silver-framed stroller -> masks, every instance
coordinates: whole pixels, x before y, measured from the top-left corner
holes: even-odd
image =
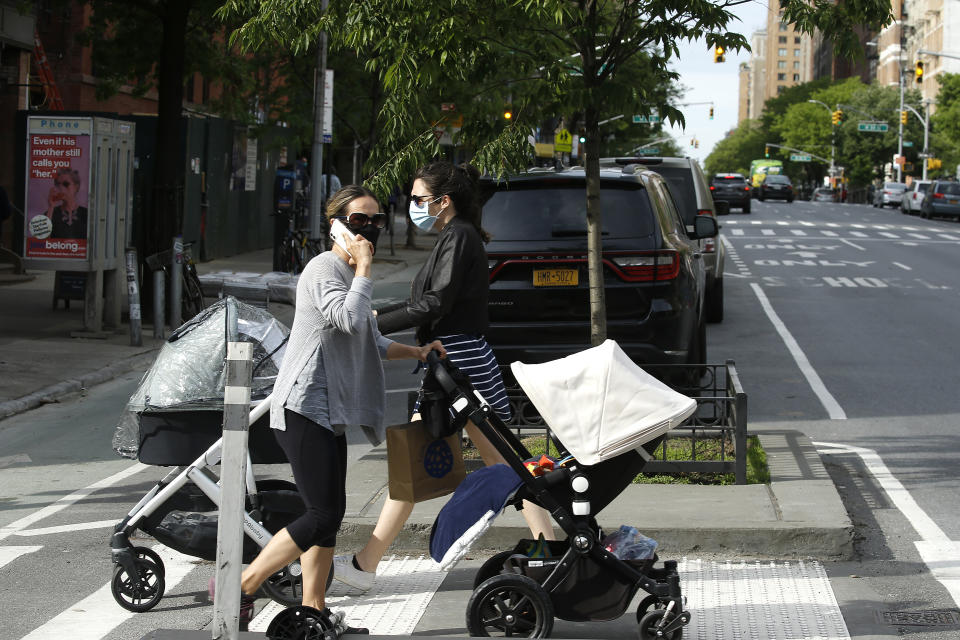
[[[220,462],[222,442],[223,366],[226,344],[227,304],[236,305],[238,340],[254,343],[253,371],[247,465],[243,560],[248,563],[276,532],[303,512],[304,507],[294,484],[281,479],[256,479],[253,465],[287,463],[268,426],[271,390],[280,364],[289,330],[266,311],[226,297],[206,309],[172,333],[129,401],[113,436],[113,449],[120,455],[138,460],[144,464],[174,468],[152,487],[114,528],[110,541],[113,574],[110,590],[119,605],[133,612],[146,612],[158,604],[164,593],[164,567],[160,556],[147,546],[135,546],[129,538],[139,529],[174,550],[200,559],[215,560],[217,513],[221,491],[214,468]],[[286,606],[299,605],[302,597],[299,562],[295,562],[272,576],[262,587],[264,594]]]
[[[440,359],[430,357],[431,371],[448,397],[456,417],[471,420],[500,452],[511,469],[496,465],[473,473],[489,472],[472,488],[466,480],[439,514],[431,535],[431,555],[447,569],[463,556],[497,513],[489,511],[472,526],[456,523],[464,517],[460,492],[468,499],[504,488],[504,499],[494,498],[497,505],[522,507],[524,499],[546,508],[566,538],[542,543],[543,552],[530,557],[525,553],[539,541],[520,540],[516,546],[490,557],[477,572],[466,612],[466,626],[472,636],[549,637],[555,617],[572,621],[599,621],[620,618],[640,590],[647,592],[636,612],[641,640],[660,638],[679,640],[692,615],[685,608],[676,561],[660,561],[655,555],[646,559],[622,560],[602,544],[605,535],[595,518],[642,470],[667,432],[696,412],[696,401],[674,391],[636,366],[612,340],[602,345],[541,365],[511,364],[513,374],[547,424],[567,464],[536,476],[523,464],[532,456],[522,442],[470,386],[455,382]],[[485,508],[486,504],[467,518],[467,525]],[[453,534],[448,533],[445,518],[454,523]]]

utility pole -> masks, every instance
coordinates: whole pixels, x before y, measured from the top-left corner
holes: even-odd
[[[903,182],[902,178],[903,160],[903,123],[901,118],[898,128],[898,152],[896,165],[897,167],[897,182]],[[904,111],[904,82],[903,61],[898,57],[900,101],[900,111]]]
[[[326,192],[322,189],[323,171],[323,149],[325,90],[327,47],[327,32],[321,31],[317,56],[317,65],[318,69],[315,83],[314,122],[315,127],[311,163],[311,199],[309,221],[309,235],[311,239],[319,239],[322,235],[322,222],[323,221],[321,195]],[[322,0],[321,6],[323,15],[327,12],[328,0]]]

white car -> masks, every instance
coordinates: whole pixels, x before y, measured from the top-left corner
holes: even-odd
[[[920,213],[922,201],[927,190],[932,181],[926,180],[913,180],[911,184],[903,194],[901,202],[901,211],[905,214],[912,215],[916,215]]]

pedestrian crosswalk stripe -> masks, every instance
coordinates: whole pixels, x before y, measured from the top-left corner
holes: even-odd
[[[890,238],[896,239],[900,237],[899,235],[893,233],[887,232],[880,232],[879,235]]]
[[[869,236],[865,233],[858,231],[852,231],[850,232],[852,236],[864,238],[868,237]]]
[[[733,229],[732,231],[732,235],[739,236],[743,236],[744,234],[744,230],[742,229]]]
[[[1,568],[23,555],[35,552],[43,548],[42,546],[0,546],[0,568]]]
[[[930,239],[929,236],[917,233],[908,233],[909,236],[918,239],[924,239],[922,240]]]
[[[830,237],[835,237],[839,235],[835,232],[828,230],[821,230],[822,235]]]
[[[762,229],[761,232],[762,235],[769,236],[775,235],[775,234],[774,230],[768,229]]]
[[[960,240],[960,238],[947,234],[938,234],[940,238],[942,238],[948,240],[955,241]]]
[[[791,233],[794,235],[799,236],[805,236],[807,235],[805,231],[797,229],[791,229]]]

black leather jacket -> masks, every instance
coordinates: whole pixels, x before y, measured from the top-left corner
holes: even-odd
[[[488,266],[486,254],[480,234],[470,222],[454,216],[441,231],[432,252],[414,279],[411,288],[411,296],[406,302],[379,310],[377,318],[379,331],[384,335],[413,327],[417,328],[416,337],[419,344],[426,344],[441,335],[465,333],[480,336],[488,329]]]

